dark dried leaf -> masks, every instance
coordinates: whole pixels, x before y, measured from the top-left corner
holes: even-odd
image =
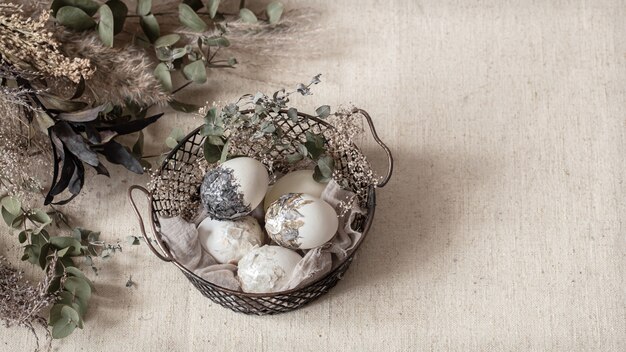
[[[69,152],[70,152],[86,163],[92,166],[98,166],[99,161],[96,153],[90,149],[88,145],[84,141],[83,137],[76,133],[68,123],[64,121],[60,121],[50,129],[59,137]]]
[[[98,118],[99,113],[107,108],[107,104],[103,104],[94,108],[86,110],[75,112],[66,112],[58,114],[57,117],[59,119],[72,122],[87,122],[92,121]]]
[[[109,126],[103,127],[99,127],[98,130],[110,130],[119,134],[119,135],[123,135],[132,133],[137,132],[143,129],[149,125],[157,121],[164,114],[162,113],[143,119],[133,120],[126,123]]]
[[[125,167],[130,171],[139,174],[143,174],[143,169],[140,163],[125,147],[115,141],[111,141],[103,146],[105,147],[100,153],[104,155],[108,161],[112,163],[121,165]]]

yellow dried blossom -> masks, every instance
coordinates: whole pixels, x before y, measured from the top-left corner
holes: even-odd
[[[44,12],[36,19],[24,16],[21,6],[9,3],[0,5],[0,58],[12,65],[24,69],[33,69],[43,76],[54,77],[65,77],[76,83],[80,82],[80,77],[89,78],[94,72],[90,60],[82,58],[69,58],[59,51],[60,43],[55,40],[52,33],[45,28],[50,16],[50,12]]]

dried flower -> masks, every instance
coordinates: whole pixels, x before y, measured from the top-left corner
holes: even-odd
[[[127,101],[143,107],[155,104],[165,104],[171,99],[171,95],[163,90],[153,73],[153,64],[143,50],[130,46],[124,48],[106,47],[94,33],[73,33],[64,31],[57,34],[63,43],[63,50],[71,56],[81,56],[89,59],[96,70],[92,77],[85,82],[89,88],[86,93],[90,95],[95,103],[100,104],[108,102],[123,106]]]
[[[333,174],[333,178],[343,187],[351,190],[356,193],[357,197],[362,204],[367,198],[370,188],[378,183],[380,179],[374,172],[368,160],[361,150],[355,147],[354,139],[363,133],[362,116],[356,108],[340,108],[328,121],[335,128],[327,130],[324,134],[327,139],[328,145],[328,150],[339,167],[335,167]],[[343,205],[350,207],[352,202],[348,201]]]
[[[50,349],[51,336],[47,328],[47,323],[45,318],[40,315],[43,310],[53,304],[57,299],[56,292],[50,293],[50,287],[55,276],[55,268],[57,259],[55,255],[51,260],[44,277],[37,286],[33,286],[28,282],[23,280],[23,273],[9,265],[4,257],[0,257],[0,318],[6,327],[17,326],[27,327],[35,336],[37,343],[37,350],[39,350],[39,338],[35,329],[36,324],[42,327],[46,330],[47,349]]]
[[[65,77],[78,84],[81,77],[89,78],[94,72],[88,59],[81,58],[69,58],[59,51],[60,44],[54,38],[53,33],[47,30],[46,26],[50,16],[50,12],[43,12],[35,19],[23,15],[22,6],[9,3],[0,5],[0,54],[4,60],[14,66],[25,69],[32,69],[47,77]]]
[[[26,202],[40,200],[43,182],[47,177],[41,173],[49,169],[51,156],[46,145],[45,135],[35,132],[32,125],[24,121],[19,111],[24,108],[21,104],[15,104],[7,99],[15,98],[15,95],[5,95],[0,88],[0,136],[0,194],[7,194],[21,199]]]

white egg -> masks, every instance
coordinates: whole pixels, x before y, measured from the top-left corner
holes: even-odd
[[[298,170],[287,174],[280,178],[266,194],[264,202],[264,209],[266,210],[275,201],[281,196],[290,193],[305,193],[320,198],[322,193],[328,184],[316,182],[313,177],[314,170]]]
[[[307,194],[297,193],[292,193],[282,196],[267,209],[265,220],[265,228],[271,239],[281,246],[292,249],[311,249],[322,245],[334,237],[338,228],[338,219],[335,210],[325,201]]]
[[[296,266],[302,258],[299,254],[294,251],[278,246],[267,246],[258,247],[249,252],[239,261],[238,268],[238,275],[241,285],[243,291],[253,293],[267,293],[278,292],[284,289],[291,277]]]
[[[255,159],[247,157],[239,157],[225,162],[207,172],[200,188],[201,201],[210,216],[219,219],[236,219],[247,215],[261,203],[268,188],[269,176],[265,166]]]
[[[198,227],[198,238],[202,247],[220,263],[231,263],[235,264],[246,254],[254,248],[263,245],[264,234],[256,219],[249,216],[236,220],[220,220],[207,218],[200,223]]]

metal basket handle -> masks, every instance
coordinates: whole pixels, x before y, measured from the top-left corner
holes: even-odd
[[[371,117],[365,110],[359,109],[357,108],[355,111],[363,115],[367,121],[372,135],[375,141],[380,145],[387,155],[388,163],[388,170],[385,177],[375,186],[380,187],[384,187],[389,181],[392,175],[393,171],[394,162],[393,157],[390,150],[382,140],[378,136]]]
[[[150,250],[160,259],[166,262],[169,262],[173,261],[169,252],[161,242],[156,235],[158,233],[153,221],[150,221],[153,235],[157,243],[161,250],[165,254],[161,254],[153,245],[145,230],[144,221],[137,206],[133,197],[133,191],[138,190],[145,194],[145,195],[148,200],[148,208],[149,214],[152,214],[153,209],[152,202],[152,197],[147,189],[138,185],[134,185],[129,187],[128,194],[129,199],[139,222],[141,232],[144,239]]]

